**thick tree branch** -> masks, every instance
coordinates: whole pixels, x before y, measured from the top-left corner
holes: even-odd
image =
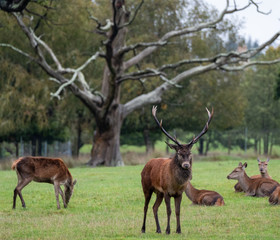
[[[189,27],[178,30],[171,31],[165,34],[158,42],[165,42],[174,37],[179,36],[186,35],[192,33],[198,32],[204,29],[208,29],[214,27],[223,20],[226,15],[231,14],[235,12],[241,11],[249,7],[252,3],[250,2],[242,8],[237,8],[235,5],[233,9],[229,9],[229,0],[227,0],[227,3],[225,8],[221,13],[215,20],[205,23],[198,24],[197,26]],[[158,50],[158,46],[153,46],[151,47],[145,48],[144,50],[140,52],[135,56],[130,59],[124,63],[124,69],[128,69],[138,63],[146,57],[153,53],[157,48]]]

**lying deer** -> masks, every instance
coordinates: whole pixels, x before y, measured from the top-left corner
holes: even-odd
[[[171,213],[170,200],[173,196],[175,200],[175,209],[177,225],[176,233],[181,233],[180,218],[180,206],[183,192],[184,192],[187,186],[187,182],[192,178],[192,163],[191,148],[199,139],[202,136],[207,132],[209,125],[213,116],[213,109],[211,115],[207,108],[206,108],[208,115],[208,121],[200,134],[187,144],[181,144],[176,138],[171,136],[162,126],[162,120],[160,123],[156,116],[157,107],[156,109],[155,105],[152,109],[152,114],[157,124],[161,130],[169,139],[176,144],[170,144],[166,142],[168,146],[176,151],[175,155],[172,159],[166,158],[160,158],[152,159],[146,164],[141,173],[142,180],[142,186],[145,198],[144,213],[144,218],[142,228],[142,233],[145,233],[146,227],[146,217],[149,203],[153,192],[156,194],[156,200],[153,206],[153,211],[156,224],[156,232],[161,233],[158,217],[158,209],[164,198],[167,211],[167,224],[166,233],[170,234],[170,217]]]
[[[14,191],[13,204],[13,209],[17,208],[16,207],[16,199],[18,194],[22,203],[22,207],[26,207],[24,200],[21,193],[21,190],[32,181],[49,183],[54,185],[55,193],[57,204],[57,208],[60,209],[59,198],[59,194],[61,195],[65,209],[72,195],[74,187],[76,180],[73,182],[72,177],[68,169],[62,159],[57,158],[35,157],[22,157],[15,161],[12,165],[12,169],[16,171],[18,179],[18,183]],[[60,185],[64,185],[65,193],[61,189]]]
[[[280,184],[276,181],[272,179],[266,178],[257,178],[253,179],[249,177],[248,176],[245,171],[246,166],[247,168],[247,164],[246,162],[243,164],[240,162],[237,168],[236,168],[226,177],[229,179],[234,179],[238,180],[242,189],[243,189],[247,196],[254,196],[259,197],[270,196],[272,193]]]
[[[189,180],[187,183],[187,187],[185,191],[187,197],[191,200],[193,204],[199,205],[212,206],[221,206],[225,205],[223,197],[218,193],[214,191],[206,190],[199,190],[193,187]]]
[[[254,175],[249,178],[253,178],[251,179],[260,178],[267,178],[271,179],[271,178],[268,173],[267,170],[267,166],[269,161],[269,157],[266,161],[260,161],[258,157],[257,161],[258,159],[258,165],[260,173],[260,175]],[[236,192],[244,192],[242,188],[241,187],[239,182],[238,181],[234,187]]]

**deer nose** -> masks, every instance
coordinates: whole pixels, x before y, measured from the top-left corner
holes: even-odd
[[[188,163],[183,163],[182,166],[184,169],[188,169],[190,166],[190,164]]]
[[[230,179],[229,175],[228,174],[227,179]]]

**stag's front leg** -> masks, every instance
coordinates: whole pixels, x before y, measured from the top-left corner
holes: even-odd
[[[165,201],[166,205],[167,215],[167,223],[166,234],[170,234],[170,219],[171,213],[170,198],[171,198],[168,194],[167,192],[164,196]]]
[[[175,197],[175,210],[176,214],[177,226],[176,233],[181,233],[180,218],[180,208],[182,197],[182,195]]]
[[[55,182],[54,181],[54,186],[56,199],[57,203],[57,209],[60,209],[59,196],[59,191],[60,187],[59,183]]]

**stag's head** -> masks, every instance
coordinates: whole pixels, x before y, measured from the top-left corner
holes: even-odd
[[[152,114],[156,122],[160,128],[163,133],[172,141],[176,144],[165,143],[170,147],[170,148],[175,150],[176,151],[175,160],[184,169],[191,169],[192,163],[192,158],[191,151],[192,147],[199,139],[201,137],[207,132],[208,128],[213,116],[213,108],[211,114],[207,108],[206,109],[206,110],[208,114],[208,121],[207,121],[205,126],[202,131],[197,137],[193,137],[193,139],[187,144],[182,144],[175,138],[177,137],[173,137],[163,128],[162,124],[162,120],[159,122],[156,116],[157,107],[153,106],[152,110]]]
[[[260,161],[259,157],[257,160],[258,160],[258,164],[260,173],[263,175],[267,173],[267,167],[269,160],[269,159],[268,157],[266,161]]]
[[[243,164],[240,162],[238,166],[239,167],[237,167],[226,177],[229,179],[235,179],[237,180],[244,174],[245,170],[246,166],[247,168],[247,164],[246,162]]]
[[[76,180],[72,181],[72,178],[70,182],[69,180],[65,185],[65,198],[66,204],[68,204],[73,193],[74,189],[74,187],[77,181]]]

